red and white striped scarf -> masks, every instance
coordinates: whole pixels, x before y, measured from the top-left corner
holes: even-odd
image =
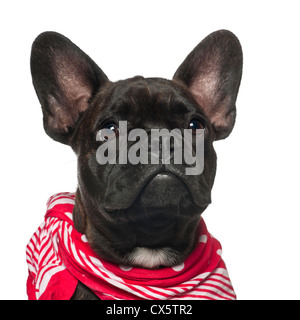
[[[78,281],[80,281],[92,290],[102,300],[113,300],[124,299],[128,300],[151,299],[157,299],[161,300],[168,299],[224,299],[233,300],[237,297],[234,292],[224,263],[221,257],[221,244],[209,234],[202,217],[200,221],[197,246],[189,257],[180,265],[153,270],[113,264],[100,259],[89,246],[86,236],[78,232],[74,227],[72,216],[75,194],[71,193],[60,193],[52,196],[48,201],[45,220],[31,238],[26,248],[29,273],[27,284],[27,293],[30,300],[54,299],[70,299],[75,291]]]

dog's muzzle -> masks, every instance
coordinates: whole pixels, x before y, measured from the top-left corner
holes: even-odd
[[[107,210],[113,210],[128,209],[137,201],[142,207],[162,209],[172,206],[176,206],[180,205],[180,201],[193,203],[193,205],[201,207],[206,206],[210,203],[210,191],[203,187],[202,176],[187,176],[185,173],[185,168],[182,166],[167,164],[159,165],[143,165],[132,167],[116,165],[112,170],[108,180],[108,183],[104,199],[103,207]],[[131,186],[127,183],[131,180]]]

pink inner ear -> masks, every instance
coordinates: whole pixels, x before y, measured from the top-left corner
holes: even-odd
[[[72,127],[78,119],[80,114],[88,108],[88,101],[92,93],[92,89],[80,65],[77,65],[74,60],[74,64],[70,64],[70,63],[66,56],[58,54],[55,58],[56,74],[58,84],[63,95],[62,101],[58,101],[50,95],[48,99],[52,106],[54,117],[49,115],[48,120],[49,125],[56,129],[59,129],[66,132],[68,131],[68,127]]]
[[[205,73],[207,74],[201,74],[201,76],[199,76],[192,80],[192,82],[190,86],[190,90],[195,98],[199,104],[200,105],[207,111],[212,107],[216,98],[216,95],[215,97],[217,91],[218,81],[219,74],[217,70],[213,70],[210,72]]]
[[[227,95],[222,99],[221,95],[222,87],[218,81],[219,77],[219,72],[216,68],[205,74],[201,74],[201,76],[193,80],[191,85],[189,89],[192,93],[194,97],[210,120],[212,124],[215,128],[220,130],[227,127],[233,125],[235,115],[234,104],[232,109],[229,108],[232,99],[231,95]]]
[[[219,85],[216,74],[211,73],[205,77],[194,80],[191,86],[190,90],[203,111],[209,119],[215,131],[216,135],[216,140],[226,138],[232,130],[235,120],[236,112],[234,103],[232,104],[232,95],[227,95],[222,99],[220,92],[217,91],[222,89],[218,87]]]
[[[91,84],[84,71],[78,61],[74,61],[71,65],[68,57],[64,56],[57,55],[55,61],[56,66],[57,70],[57,80],[61,89],[65,96],[66,100],[70,102],[70,106],[79,101],[85,100],[87,101],[91,95],[93,89]],[[84,104],[77,106],[82,109],[78,111],[83,111],[88,107]]]

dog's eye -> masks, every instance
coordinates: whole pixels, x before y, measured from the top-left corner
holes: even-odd
[[[98,131],[96,138],[97,141],[101,141],[104,142],[110,139],[118,136],[119,130],[118,126],[116,124],[112,123],[109,123],[105,125]]]
[[[189,124],[188,130],[189,129],[193,130],[193,134],[194,134],[198,133],[195,131],[198,129],[204,129],[205,127],[205,126],[203,122],[197,119],[192,119]]]
[[[113,123],[108,123],[110,124],[105,125],[103,129],[107,129],[112,131],[116,133],[117,133],[118,129],[118,126],[117,125]]]

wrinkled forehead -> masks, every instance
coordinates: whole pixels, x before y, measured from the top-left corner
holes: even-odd
[[[194,112],[200,112],[198,105],[193,101],[185,90],[174,82],[165,79],[157,78],[150,78],[137,77],[125,80],[115,83],[109,100],[105,106],[101,117],[107,117],[110,115],[114,115],[116,121],[127,121],[136,125],[147,122],[156,124],[160,123],[170,122],[173,117],[180,118],[185,117]]]

